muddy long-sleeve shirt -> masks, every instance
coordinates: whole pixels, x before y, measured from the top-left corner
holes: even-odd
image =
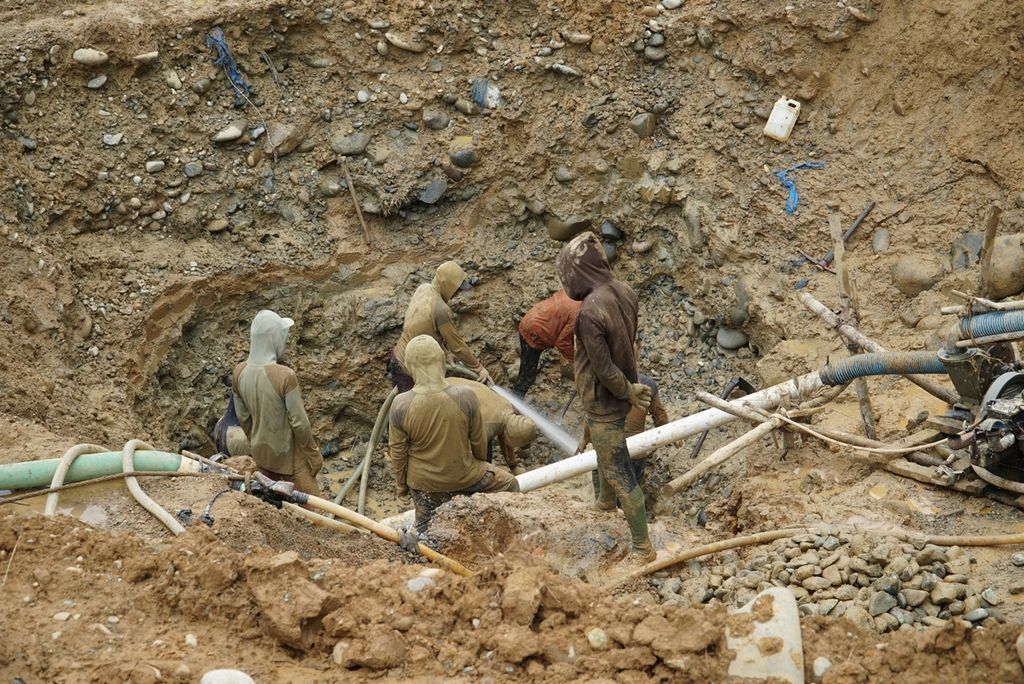
[[[574,361],[574,333],[576,318],[582,302],[570,300],[563,288],[550,297],[534,305],[523,317],[518,327],[519,333],[529,346],[534,349],[542,350],[554,347],[568,361]]]
[[[638,379],[635,355],[635,344],[638,316],[638,299],[630,287],[619,281],[612,280],[592,291],[584,301],[577,318],[576,329],[576,354],[574,363],[577,387],[585,410],[590,420],[611,421],[625,418],[631,407],[629,402],[630,386]]]
[[[322,460],[303,403],[296,375],[292,369],[276,363],[255,365],[244,362],[237,365],[232,374],[232,384],[234,408],[240,424],[250,441],[252,458],[260,468],[280,474],[293,474],[297,458],[307,458],[311,464]]]
[[[389,416],[389,443],[396,482],[399,488],[428,492],[456,492],[467,488],[479,481],[487,469],[487,437],[478,400],[472,390],[465,386],[449,385],[442,390],[424,393],[412,391],[399,394],[393,402]]]

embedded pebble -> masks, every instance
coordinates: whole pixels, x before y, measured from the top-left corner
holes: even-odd
[[[147,161],[145,165],[146,171],[151,174],[161,171],[165,168],[165,162],[161,160],[154,160],[152,161]]]
[[[114,146],[119,145],[123,138],[123,133],[117,133],[115,134],[104,134],[102,137],[103,144],[110,146]]]
[[[1016,552],[1011,557],[1011,563],[1015,566],[1020,567],[1024,567],[1024,552]]]
[[[427,127],[432,130],[441,130],[447,127],[450,121],[450,117],[445,112],[435,109],[423,109],[422,118]]]
[[[185,175],[190,178],[199,176],[203,171],[203,166],[201,162],[195,161],[185,163],[183,171]]]
[[[983,608],[979,608],[972,610],[963,615],[964,619],[972,623],[981,621],[989,617],[989,613],[987,609]]]
[[[720,327],[716,335],[716,341],[719,346],[727,350],[735,350],[747,345],[749,339],[746,333],[741,330]]]
[[[105,74],[101,74],[91,79],[86,83],[86,87],[90,89],[98,89],[103,87],[107,81],[107,77]]]
[[[240,139],[246,130],[249,123],[244,118],[233,121],[225,127],[212,136],[212,141],[216,143],[230,142]]]
[[[645,58],[653,62],[658,62],[664,60],[667,55],[667,51],[663,48],[649,45],[645,48],[644,53]]]
[[[132,60],[138,63],[146,64],[155,61],[159,56],[159,51],[152,51],[150,52],[138,54],[132,57]]]
[[[371,96],[370,92],[364,89],[362,89],[357,92],[356,97],[357,101],[364,104],[370,101]]]
[[[75,50],[72,56],[73,60],[81,64],[92,66],[102,65],[108,61],[108,55],[104,52],[89,48],[80,48]]]
[[[421,576],[410,579],[406,582],[406,587],[410,592],[418,593],[434,585],[436,583],[430,578]]]
[[[832,663],[827,657],[820,656],[815,658],[812,664],[812,674],[815,682],[820,682],[824,676],[832,666]]]
[[[180,79],[174,70],[170,70],[165,73],[165,81],[169,87],[175,90],[178,90],[182,88],[182,83]]]
[[[190,647],[194,648],[198,646],[198,639],[194,634],[188,633],[185,636],[185,644]]]
[[[217,669],[206,672],[200,680],[200,684],[255,684],[255,680],[247,674],[239,670],[229,669]]]
[[[587,632],[587,640],[593,650],[604,650],[608,644],[608,638],[604,630],[597,628],[593,628]]]
[[[671,10],[679,8],[682,4],[682,0],[661,0],[661,6],[667,10]]]
[[[53,619],[59,621],[63,622],[68,620],[71,616],[70,612],[64,611],[53,614]]]

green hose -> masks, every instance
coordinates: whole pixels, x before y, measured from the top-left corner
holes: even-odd
[[[0,465],[0,489],[14,490],[48,487],[62,459],[47,459]],[[122,451],[85,454],[78,457],[70,467],[64,481],[75,482],[122,472]],[[156,451],[143,450],[134,452],[134,469],[142,471],[178,471],[181,466],[182,457],[178,454]]]

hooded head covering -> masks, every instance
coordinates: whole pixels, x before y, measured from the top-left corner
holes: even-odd
[[[440,265],[436,271],[433,281],[434,286],[442,296],[443,300],[447,303],[459,289],[467,276],[465,272],[457,262],[449,260]]]
[[[428,392],[442,389],[447,386],[445,379],[445,354],[438,342],[432,337],[426,334],[417,336],[410,341],[406,348],[404,365],[414,380],[413,392]]]
[[[537,437],[537,430],[536,425],[533,420],[525,416],[515,414],[506,419],[504,434],[507,444],[514,448],[521,447],[532,442]]]
[[[247,363],[251,365],[266,365],[275,363],[283,359],[285,355],[285,344],[289,329],[295,324],[291,318],[285,318],[270,310],[260,310],[252,321],[250,333],[251,337],[249,354]]]
[[[604,249],[593,233],[585,232],[572,239],[563,249],[557,259],[556,264],[560,280],[569,298],[580,302],[596,288],[609,282],[613,279]]]

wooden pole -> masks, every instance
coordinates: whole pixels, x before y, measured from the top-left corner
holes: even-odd
[[[359,527],[363,528],[384,539],[398,544],[400,540],[399,532],[395,529],[327,500],[307,494],[307,505],[325,512],[330,513]],[[417,545],[420,553],[425,557],[462,576],[471,576],[473,573],[456,561],[421,543]]]
[[[841,321],[835,313],[807,292],[801,292],[798,297],[799,301],[809,310],[814,313],[843,337],[857,343],[864,351],[874,353],[884,353],[886,349],[866,336],[855,327]],[[951,405],[955,404],[960,400],[955,391],[950,390],[931,379],[917,375],[906,375],[905,378],[927,392]]]
[[[995,238],[1002,211],[998,204],[994,204],[990,209],[987,219],[981,255],[981,264],[979,290],[983,297],[990,298],[991,263],[993,255]]]
[[[845,320],[854,326],[859,325],[859,308],[854,288],[845,262],[845,248],[839,215],[832,213],[829,217],[830,230],[834,241],[834,258],[833,267],[838,279],[840,302]],[[875,440],[877,433],[866,378],[862,377],[853,380],[866,436]],[[852,356],[864,351],[861,346],[847,339],[847,348]]]
[[[782,422],[773,417],[762,423],[739,438],[718,449],[700,462],[693,468],[681,476],[667,483],[662,487],[659,498],[669,498],[692,484],[709,471],[728,460],[748,447],[756,443],[761,439],[779,427]]]
[[[343,172],[349,189],[357,216],[363,231],[366,243],[370,244],[371,240],[367,225],[363,216],[346,159],[342,158],[341,160]]]

